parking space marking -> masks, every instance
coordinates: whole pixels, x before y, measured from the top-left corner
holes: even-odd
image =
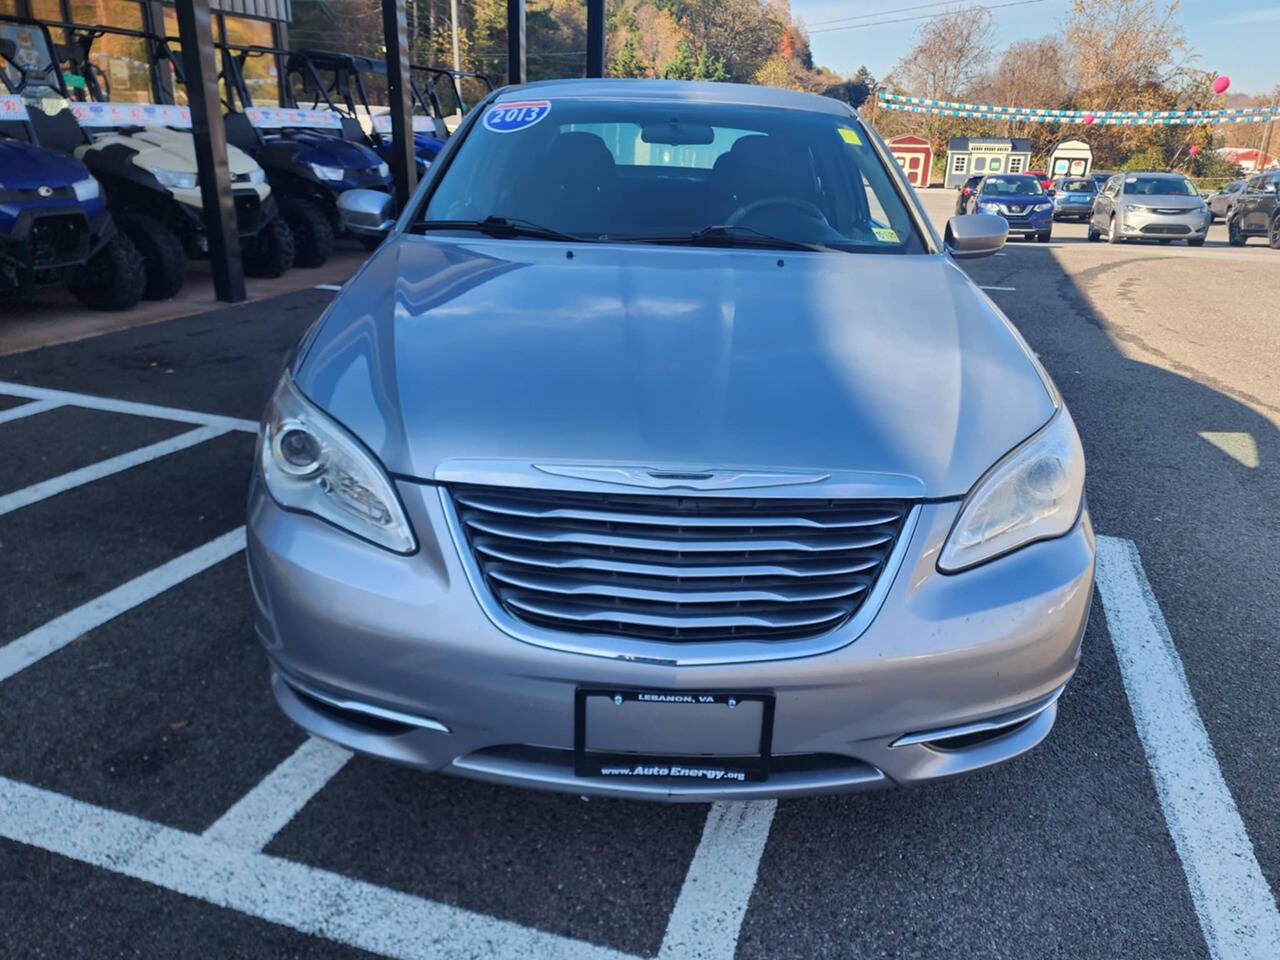
[[[315,284],[315,289],[338,292],[342,290],[342,286],[335,284]]]
[[[1145,751],[1168,828],[1181,859],[1206,943],[1214,960],[1273,960],[1280,955],[1280,913],[1225,780],[1192,694],[1177,650],[1141,563],[1137,547],[1130,539],[1097,536],[1097,583],[1136,726]]]
[[[55,405],[67,405],[194,424],[221,427],[225,429],[254,433],[258,432],[258,425],[255,421],[144,403],[33,386],[12,382],[0,381],[0,394],[54,402]]]
[[[0,836],[147,882],[222,907],[379,954],[409,960],[449,960],[532,957],[542,960],[629,960],[629,956],[604,947],[533,929],[262,853],[240,849],[211,839],[97,806],[7,778],[0,778]]]
[[[691,862],[675,906],[670,917],[658,960],[732,960],[776,808],[776,801],[755,801],[716,802],[711,805],[700,842]]]
[[[1003,286],[979,285],[981,290],[1016,292],[1016,287]]]
[[[227,427],[205,426],[61,475],[10,493],[0,497],[0,516],[74,488],[188,448],[229,432]]]
[[[59,401],[47,400],[38,400],[0,411],[0,424],[6,423],[51,410],[63,405]]]
[[[352,756],[350,751],[315,737],[309,737],[300,747],[204,832],[203,837],[244,850],[261,851],[326,784],[336,775]]]
[[[127,582],[0,647],[0,683],[61,648],[77,638],[242,550],[245,544],[245,528],[240,527]]]

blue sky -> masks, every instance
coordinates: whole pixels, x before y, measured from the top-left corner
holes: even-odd
[[[1198,68],[1228,74],[1232,80],[1231,92],[1263,94],[1280,82],[1280,57],[1276,53],[1276,41],[1280,34],[1280,3],[1275,0],[1183,0],[1177,17],[1199,58],[1195,63]],[[791,0],[792,14],[808,24],[815,61],[847,75],[864,62],[876,77],[882,77],[911,46],[914,33],[923,20],[824,32],[823,22],[869,14],[855,24],[922,16],[954,8],[980,4],[993,6],[1010,0],[959,0],[951,4],[928,4],[928,0]],[[1070,7],[1070,0],[1040,0],[1023,5],[991,10],[997,24],[996,46],[1055,32]]]

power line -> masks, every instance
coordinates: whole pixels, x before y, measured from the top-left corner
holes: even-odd
[[[1046,0],[1012,0],[1012,2],[993,4],[979,4],[941,13],[934,13],[915,16],[827,27],[808,31],[811,35],[816,34],[917,21],[938,19],[957,13],[963,13],[978,10],[991,10],[1043,3]]]
[[[935,0],[935,2],[881,10],[874,12],[835,18],[808,23],[807,26],[813,27],[847,23],[854,21],[890,16],[908,12],[955,4],[959,0]]]

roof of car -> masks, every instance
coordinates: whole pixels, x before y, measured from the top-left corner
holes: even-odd
[[[821,95],[751,84],[619,78],[575,78],[571,79],[536,81],[520,86],[503,87],[498,93],[497,103],[525,100],[535,96],[546,98],[663,101],[680,101],[791,108],[847,116],[852,108],[845,102]]]

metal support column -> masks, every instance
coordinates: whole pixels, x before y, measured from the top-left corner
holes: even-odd
[[[382,0],[382,13],[387,72],[387,92],[392,132],[392,150],[390,162],[397,211],[403,210],[416,186],[416,168],[411,125],[411,101],[409,45],[407,24],[403,0]]]
[[[586,0],[587,14],[587,49],[586,72],[587,77],[604,77],[606,47],[605,14],[605,0]]]
[[[217,299],[228,302],[244,301],[246,295],[229,169],[227,146],[218,87],[209,0],[176,0],[176,9],[203,210],[203,218]]]
[[[513,84],[524,84],[527,79],[526,53],[525,0],[507,0],[507,38],[508,60],[508,83]]]

